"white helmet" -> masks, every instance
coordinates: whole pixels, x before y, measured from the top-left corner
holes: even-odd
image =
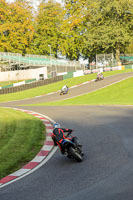
[[[61,127],[59,123],[56,123],[52,126],[55,128],[60,128]]]

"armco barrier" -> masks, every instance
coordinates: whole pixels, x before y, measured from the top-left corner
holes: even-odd
[[[125,65],[125,69],[132,69],[132,65]]]
[[[63,76],[58,76],[48,79],[42,80],[27,84],[22,85],[9,88],[6,88],[0,89],[0,94],[4,94],[17,92],[25,90],[30,89],[41,86],[50,84],[51,83],[57,82],[63,80]]]
[[[8,88],[13,87],[13,84],[5,86],[2,86],[3,90],[4,88]]]
[[[36,81],[36,79],[32,79],[30,80],[26,80],[25,83],[30,83],[34,81]]]
[[[73,72],[69,72],[65,75],[63,75],[63,80],[67,79],[68,78],[72,78],[73,76]]]

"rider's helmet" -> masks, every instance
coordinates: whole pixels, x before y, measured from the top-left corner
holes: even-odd
[[[65,85],[62,87],[65,89],[68,87]]]
[[[56,123],[52,126],[55,128],[60,128],[61,127],[59,123]]]

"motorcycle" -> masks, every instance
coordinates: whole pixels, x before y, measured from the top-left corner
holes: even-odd
[[[61,95],[63,95],[68,93],[69,89],[68,87],[67,89],[63,90],[62,88],[60,94]]]
[[[103,74],[102,76],[97,76],[97,79],[96,77],[95,82],[105,79],[104,78]]]
[[[65,156],[70,159],[74,159],[79,162],[81,162],[83,159],[82,145],[76,145],[75,143],[68,139],[63,139],[62,144],[62,146],[64,153]]]

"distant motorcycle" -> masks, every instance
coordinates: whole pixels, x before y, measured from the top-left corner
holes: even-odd
[[[61,95],[67,94],[69,92],[69,88],[65,88],[67,89],[61,89],[60,94]]]
[[[81,162],[83,159],[82,145],[76,145],[75,143],[68,139],[63,139],[62,143],[62,147],[64,150],[64,155],[70,159],[74,159],[79,162]]]
[[[101,76],[97,76],[97,79],[96,77],[95,82],[99,81],[104,79],[104,76],[102,74]]]

